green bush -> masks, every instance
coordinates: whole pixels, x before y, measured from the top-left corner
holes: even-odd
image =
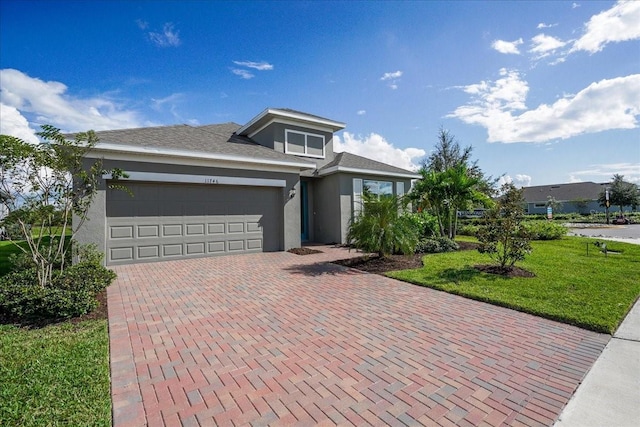
[[[62,272],[55,275],[50,286],[43,288],[38,283],[36,269],[31,269],[12,272],[0,278],[0,312],[15,318],[30,318],[34,317],[51,318],[68,318],[80,316],[90,312],[97,307],[96,295],[107,287],[116,277],[115,273],[100,265],[88,262],[84,262],[69,267]]]
[[[418,212],[414,213],[403,213],[400,220],[407,222],[410,226],[416,230],[420,238],[428,238],[436,235],[437,233],[438,226],[436,217],[426,212]]]
[[[568,231],[566,227],[558,223],[550,221],[526,221],[521,224],[529,235],[531,240],[554,240],[561,239]]]
[[[416,248],[416,253],[436,253],[457,251],[459,249],[459,245],[454,241],[446,237],[437,237],[435,238],[422,239],[418,244]]]
[[[480,227],[479,225],[464,225],[458,229],[458,235],[472,236],[476,236]]]

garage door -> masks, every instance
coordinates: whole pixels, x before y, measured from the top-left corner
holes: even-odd
[[[107,190],[107,231],[106,242],[107,263],[111,265],[117,264],[154,261],[227,254],[281,250],[282,198],[281,188],[220,185],[176,184],[131,182],[126,185],[133,193],[133,197],[122,191]]]

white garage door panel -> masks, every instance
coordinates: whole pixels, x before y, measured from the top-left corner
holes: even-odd
[[[213,186],[173,184],[127,183],[134,195],[133,199],[121,191],[109,191],[107,198],[107,262],[111,264],[132,263],[224,254],[280,250],[281,204],[281,189],[267,187]]]

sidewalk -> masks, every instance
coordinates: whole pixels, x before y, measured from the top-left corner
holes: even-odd
[[[584,379],[556,422],[554,427],[629,426],[637,426],[640,419],[640,300],[638,300]]]

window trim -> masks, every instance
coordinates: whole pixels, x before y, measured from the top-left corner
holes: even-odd
[[[324,159],[326,154],[325,149],[326,141],[324,135],[300,131],[289,129],[285,129],[285,153],[300,156],[316,158]],[[299,134],[304,136],[304,153],[289,151],[288,143],[289,137],[288,138],[289,133]],[[322,139],[322,155],[310,154],[308,152],[308,137],[310,136],[320,138]]]
[[[358,216],[362,212],[363,208],[363,190],[364,188],[363,179],[359,178],[353,178],[353,207],[352,211],[354,216]]]

